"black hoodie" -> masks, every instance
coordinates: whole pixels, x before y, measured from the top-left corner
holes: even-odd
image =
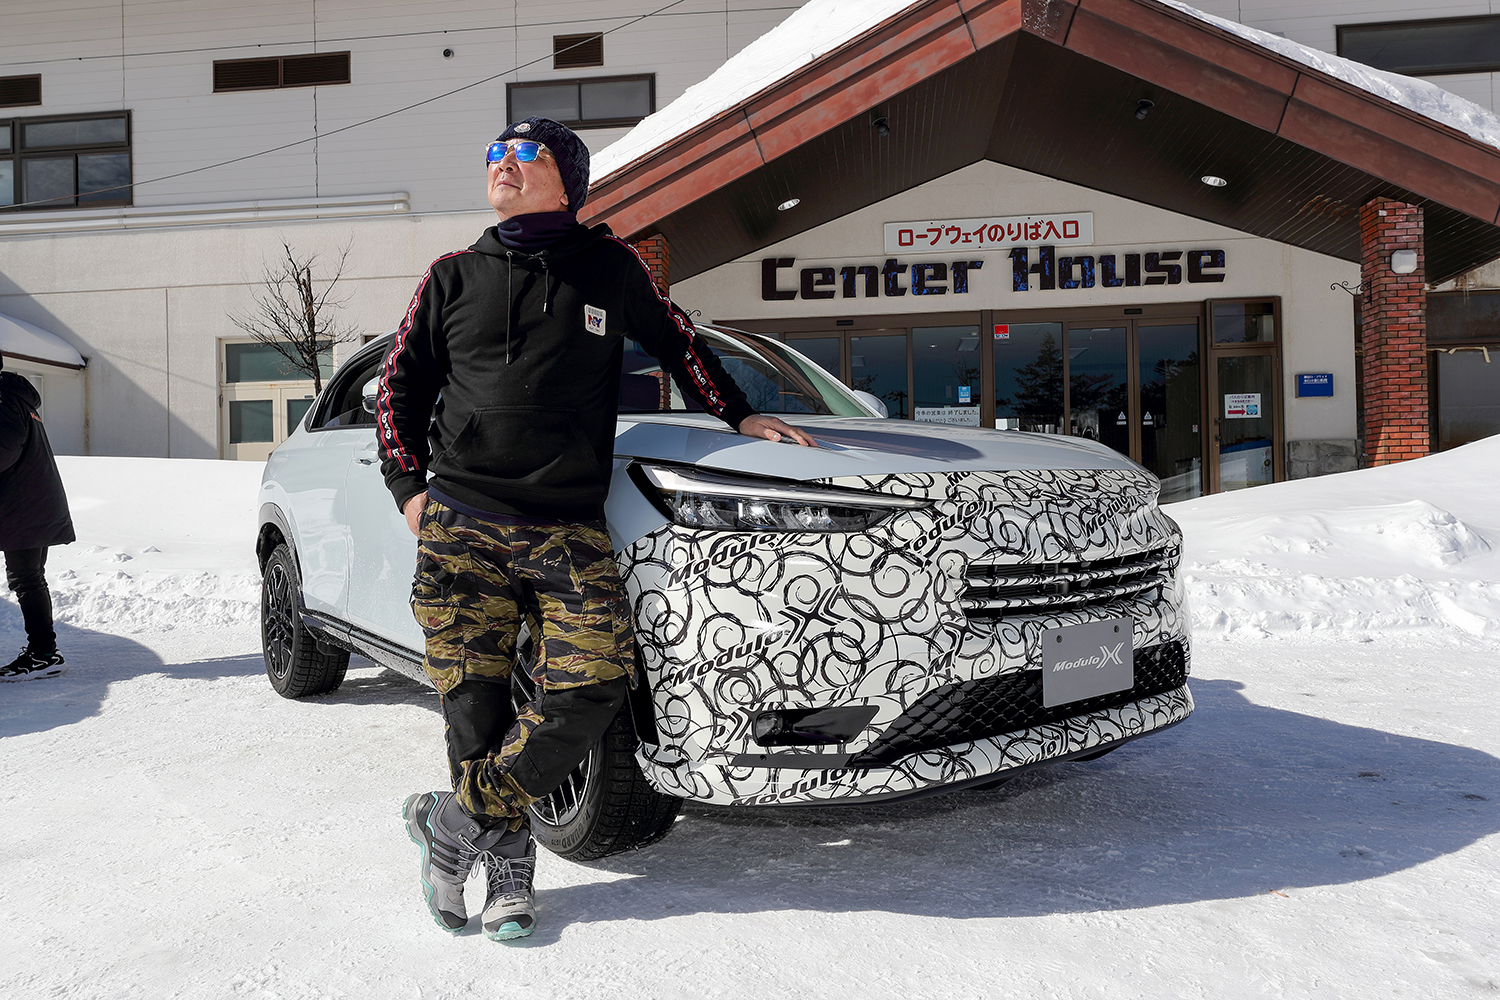
[[[34,386],[21,375],[0,370],[0,550],[23,550],[73,542],[75,535],[63,486],[44,427],[37,413],[41,398]]]
[[[754,412],[682,311],[658,291],[638,254],[604,226],[576,226],[549,248],[535,255],[505,248],[492,226],[470,249],[439,257],[422,279],[382,369],[377,404],[377,433],[385,479],[399,508],[431,483],[436,490],[462,503],[487,512],[568,520],[600,518],[610,479],[624,337],[631,338],[659,360],[681,388],[733,428]]]

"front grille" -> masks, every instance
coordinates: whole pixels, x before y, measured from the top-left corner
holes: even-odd
[[[1076,610],[1132,596],[1169,584],[1179,554],[1176,546],[1102,560],[1017,565],[971,564],[966,573],[967,588],[961,597],[961,606],[969,619],[992,619],[1044,610]]]
[[[1176,641],[1135,650],[1133,665],[1135,684],[1131,689],[1048,708],[1043,705],[1042,670],[1033,669],[947,685],[923,697],[894,722],[867,750],[850,759],[848,767],[887,765],[907,755],[978,740],[1087,713],[1119,707],[1142,698],[1174,690],[1187,682],[1188,660],[1184,643]]]

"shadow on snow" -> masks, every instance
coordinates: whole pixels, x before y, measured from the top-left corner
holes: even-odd
[[[818,808],[731,808],[688,804],[672,833],[656,846],[596,863],[599,868],[643,877],[554,889],[539,886],[539,903],[578,920],[640,920],[704,913],[867,910],[951,918],[1020,916],[1127,909],[1246,896],[1360,881],[1430,862],[1500,830],[1500,760],[1474,749],[1384,732],[1249,703],[1235,681],[1193,681],[1198,708],[1193,718],[1170,732],[1132,743],[1098,761],[1041,767],[989,792],[961,792],[885,805]]]

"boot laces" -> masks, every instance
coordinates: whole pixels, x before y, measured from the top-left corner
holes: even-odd
[[[529,892],[533,882],[535,861],[534,857],[510,858],[499,855],[492,851],[482,851],[476,860],[483,860],[486,866],[488,895],[492,898],[505,894]]]

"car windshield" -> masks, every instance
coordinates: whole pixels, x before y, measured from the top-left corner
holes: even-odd
[[[698,327],[699,334],[711,346],[728,373],[745,394],[751,407],[761,413],[786,413],[870,417],[871,413],[825,370],[776,341],[738,332]],[[704,412],[696,399],[685,395],[662,369],[660,363],[633,340],[625,339],[619,409],[620,414]]]

